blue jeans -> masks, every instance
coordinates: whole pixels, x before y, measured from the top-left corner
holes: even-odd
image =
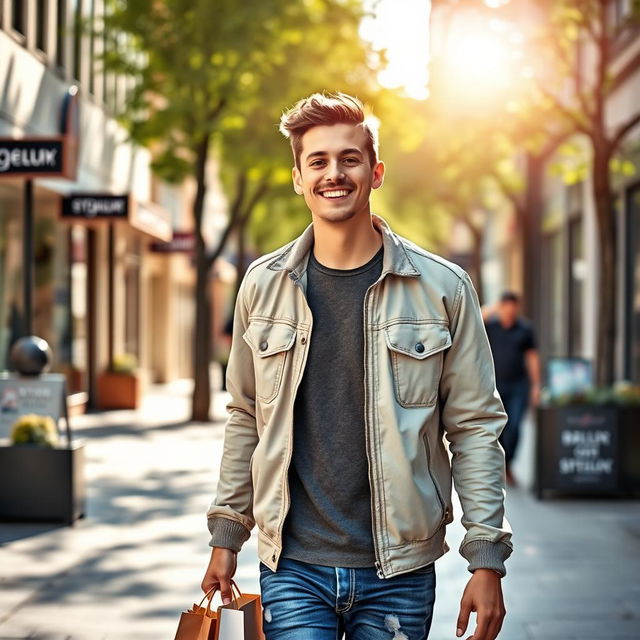
[[[378,578],[375,568],[348,568],[321,566],[282,557],[275,573],[260,561],[260,582],[263,611],[263,623],[266,640],[340,640],[346,633],[346,640],[426,640],[431,626],[435,597],[436,576],[434,563],[411,572],[387,578]]]
[[[528,378],[514,380],[507,383],[500,383],[497,387],[505,408],[508,418],[505,428],[499,437],[499,441],[502,445],[505,452],[505,462],[507,467],[511,464],[516,452],[520,435],[522,419],[528,406],[529,400],[530,384]]]

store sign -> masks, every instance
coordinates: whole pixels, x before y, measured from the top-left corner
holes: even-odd
[[[129,220],[131,226],[160,240],[167,242],[171,240],[173,236],[172,226],[170,212],[165,208],[153,203],[147,203],[137,202],[131,209]]]
[[[615,408],[569,407],[561,411],[557,434],[557,459],[556,476],[558,489],[585,488],[589,487],[600,489],[615,487],[617,482],[618,468],[617,450],[618,428],[617,414]]]
[[[73,194],[62,199],[62,218],[89,219],[103,218],[110,219],[127,219],[129,215],[129,196],[125,195],[97,194],[85,194]]]
[[[195,249],[195,236],[193,232],[182,232],[174,231],[172,239],[168,242],[154,242],[150,245],[151,251],[159,253],[192,253]]]
[[[0,174],[18,176],[25,174],[36,174],[46,176],[52,174],[58,175],[63,169],[63,143],[61,139],[56,140],[0,140]]]
[[[58,374],[46,374],[30,377],[20,376],[16,374],[3,372],[0,376],[0,438],[9,438],[14,424],[22,415],[31,414],[50,416],[57,426],[60,419],[66,415],[64,403],[66,402],[66,379],[64,375]]]
[[[104,193],[75,193],[62,198],[61,209],[61,217],[66,220],[93,222],[97,220],[127,221],[134,228],[151,236],[155,239],[165,242],[171,241],[173,234],[170,212],[166,209],[154,203],[144,203],[138,202],[129,195],[115,195]]]
[[[60,134],[55,136],[12,139],[0,139],[0,178],[5,177],[32,179],[40,177],[52,178],[59,177],[75,180],[77,175],[78,153],[79,118],[78,89],[74,86],[69,88],[63,99],[60,117]]]

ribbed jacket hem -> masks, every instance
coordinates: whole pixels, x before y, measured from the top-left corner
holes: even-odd
[[[504,562],[512,554],[512,548],[508,545],[502,542],[493,542],[489,540],[473,540],[462,547],[460,550],[461,555],[469,562],[467,569],[472,573],[477,569],[484,568],[495,570],[503,577],[507,574]]]
[[[209,542],[209,546],[227,548],[239,552],[245,541],[249,539],[250,533],[245,526],[229,518],[217,516],[208,518],[207,523],[211,538]]]

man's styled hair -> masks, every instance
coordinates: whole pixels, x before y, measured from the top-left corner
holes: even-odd
[[[279,130],[285,137],[290,139],[296,167],[300,169],[300,156],[302,148],[302,136],[310,129],[316,126],[340,124],[361,125],[367,136],[366,149],[372,166],[377,163],[378,149],[378,140],[376,127],[372,118],[365,115],[365,109],[362,102],[357,98],[341,92],[329,93],[323,92],[313,94],[300,100],[291,108],[283,113],[280,122]]]
[[[507,290],[502,293],[500,298],[501,302],[507,302],[520,303],[520,295],[514,291],[510,290]]]

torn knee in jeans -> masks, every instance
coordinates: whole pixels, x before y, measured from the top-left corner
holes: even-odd
[[[400,622],[398,616],[391,614],[385,616],[385,626],[388,631],[393,633],[393,640],[409,640],[405,633],[402,632]]]

